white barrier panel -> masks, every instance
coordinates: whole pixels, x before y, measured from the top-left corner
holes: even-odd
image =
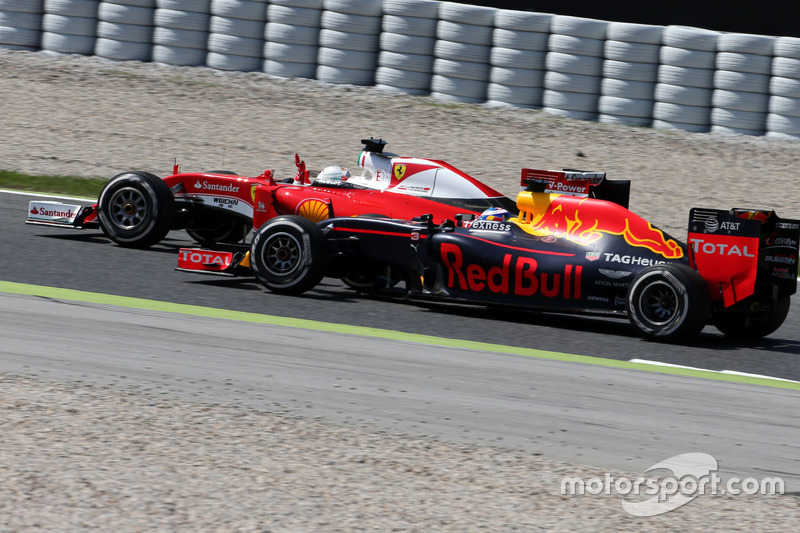
[[[272,76],[314,78],[328,83],[364,85],[455,102],[540,109],[564,117],[625,125],[800,139],[800,38],[720,32],[701,28],[636,24],[429,0],[0,0],[0,48],[91,55],[117,60],[151,61],[181,66],[202,66],[231,71],[260,71]]]

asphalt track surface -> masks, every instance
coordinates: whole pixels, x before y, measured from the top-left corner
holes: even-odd
[[[719,371],[731,371],[800,381],[800,306],[796,297],[785,324],[771,336],[755,342],[730,342],[711,326],[689,345],[668,345],[645,341],[637,337],[626,320],[541,313],[502,312],[481,307],[369,298],[354,293],[337,280],[326,278],[318,288],[300,296],[284,296],[272,294],[252,279],[219,277],[175,271],[178,248],[196,244],[182,231],[172,231],[162,243],[147,250],[124,249],[113,244],[99,231],[77,231],[23,224],[30,196],[0,193],[0,223],[4,226],[0,238],[0,280],[102,293],[327,322],[379,328],[405,332],[620,360],[638,359]]]
[[[112,245],[102,234],[24,225],[27,196],[0,194],[1,247],[0,312],[5,347],[0,370],[103,385],[136,387],[184,398],[276,408],[378,430],[521,449],[566,461],[640,471],[668,457],[693,450],[708,453],[720,460],[720,475],[782,476],[789,490],[800,490],[800,456],[797,452],[797,390],[605,366],[600,358],[625,361],[635,358],[716,370],[730,370],[800,381],[797,359],[800,346],[796,310],[774,337],[745,346],[733,344],[709,330],[690,346],[670,346],[641,341],[623,321],[535,313],[513,316],[483,309],[376,300],[357,296],[337,282],[330,280],[302,297],[275,296],[252,281],[213,278],[174,271],[178,247],[191,244],[183,232],[173,232],[165,242],[149,250],[131,250]],[[131,304],[133,311],[102,298],[3,293],[2,281],[114,295],[124,305],[132,298],[217,309],[208,318],[161,311],[152,304]],[[511,349],[458,342],[469,341],[596,357],[598,365],[521,355]],[[326,322],[396,331],[394,338],[323,331]],[[265,315],[310,321],[288,329],[279,318],[259,319]],[[436,345],[413,335],[432,335],[455,340]]]

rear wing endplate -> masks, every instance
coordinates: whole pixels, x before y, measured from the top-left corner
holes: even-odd
[[[742,209],[720,210],[715,209],[693,208],[690,212],[688,240],[690,264],[703,276],[709,286],[712,299],[722,299],[724,306],[728,307],[754,294],[760,285],[760,291],[767,287],[770,299],[779,300],[788,297],[797,291],[798,247],[800,243],[800,221],[779,218],[773,211]]]

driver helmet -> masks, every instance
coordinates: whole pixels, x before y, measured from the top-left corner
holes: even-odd
[[[511,218],[511,214],[505,209],[500,207],[493,207],[487,209],[480,214],[476,220],[497,221],[505,221]]]
[[[334,182],[339,182],[346,181],[352,176],[347,168],[340,166],[327,166],[317,175],[316,179]]]

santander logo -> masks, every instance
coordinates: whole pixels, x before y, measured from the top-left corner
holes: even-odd
[[[29,212],[34,215],[38,215],[50,217],[63,217],[70,218],[75,217],[76,213],[69,209],[65,211],[53,210],[48,210],[43,207],[40,209],[34,206]]]
[[[194,185],[195,189],[200,189],[218,191],[232,192],[236,193],[239,192],[240,187],[231,184],[227,185],[223,185],[214,183],[210,183],[207,181],[198,181]]]

